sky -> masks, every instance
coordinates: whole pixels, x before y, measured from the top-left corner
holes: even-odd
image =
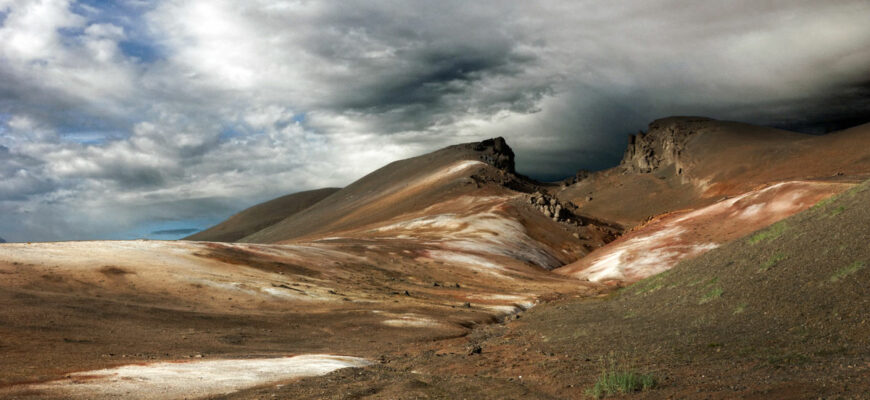
[[[583,169],[602,169],[616,164],[622,155],[628,134],[644,129],[651,120],[672,115],[699,115],[818,133],[870,121],[870,5],[869,1],[739,0],[725,2],[658,0],[588,1],[441,1],[87,0],[0,0],[0,236],[9,241],[32,241],[141,238],[174,239],[213,224],[246,207],[288,193],[317,188],[343,186],[392,161],[425,153],[449,145],[503,135],[515,150],[519,172],[541,179],[558,179]]]

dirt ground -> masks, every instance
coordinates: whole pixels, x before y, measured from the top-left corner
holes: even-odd
[[[808,211],[680,265],[670,271],[598,299],[567,296],[549,301],[502,323],[477,328],[467,336],[419,344],[384,355],[375,367],[339,371],[325,377],[304,379],[292,385],[253,389],[222,398],[242,399],[265,398],[410,398],[588,398],[586,391],[593,384],[605,363],[656,375],[659,385],[653,390],[624,396],[641,399],[678,398],[728,399],[857,399],[870,398],[870,305],[866,290],[870,277],[870,210],[870,185],[865,184]]]
[[[583,398],[606,365],[654,375],[659,383],[653,390],[627,395],[633,398],[832,398],[870,398],[870,245],[870,190],[866,183],[747,237],[735,233],[717,248],[655,276],[627,286],[641,275],[605,284],[575,279],[552,271],[605,245],[616,229],[606,223],[572,224],[550,218],[530,204],[532,192],[542,188],[510,188],[534,183],[483,162],[505,153],[481,153],[465,144],[447,155],[437,153],[390,166],[327,198],[329,204],[308,208],[256,234],[279,244],[145,241],[3,244],[0,253],[0,398],[65,398],[62,392],[41,391],[31,384],[62,380],[75,387],[73,374],[123,365],[270,358],[315,354],[361,357],[374,363],[370,367],[341,369],[323,376],[289,379],[214,397],[238,399],[284,398],[389,399],[438,398]],[[699,229],[729,216],[730,209],[702,220],[689,236],[723,232]],[[808,192],[813,202],[843,188]],[[659,184],[680,183],[651,175],[638,179]],[[683,203],[684,198],[662,198],[661,209]],[[613,208],[627,202],[614,187]],[[854,175],[826,178],[847,185]],[[709,204],[689,199],[691,209]],[[642,236],[641,227],[623,241]]]

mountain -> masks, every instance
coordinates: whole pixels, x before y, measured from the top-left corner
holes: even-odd
[[[756,399],[864,398],[870,387],[870,299],[865,288],[870,284],[870,208],[870,180],[810,209],[676,266],[670,270],[598,299],[565,297],[536,306],[509,323],[482,327],[468,337],[421,346],[414,357],[396,353],[381,364],[363,372],[349,371],[274,390],[248,390],[228,398],[246,399],[267,393],[282,397],[311,398],[328,397],[330,393],[376,391],[384,397],[569,399],[594,397],[587,394],[604,369],[653,374],[659,382],[654,390],[624,396],[628,398],[661,399],[673,398]]]
[[[471,143],[453,146],[425,155],[392,163],[373,172],[311,207],[263,230],[242,238],[242,242],[273,243],[311,235],[357,228],[370,224],[386,221],[397,216],[422,209],[445,200],[479,193],[480,186],[489,182],[505,185],[528,186],[524,179],[514,174],[514,153],[502,138],[476,143]]]
[[[556,194],[560,199],[577,204],[581,212],[618,222],[628,227],[637,226],[649,218],[668,212],[707,206],[725,197],[737,196],[759,187],[791,180],[836,181],[846,179],[853,183],[867,177],[870,170],[870,124],[820,136],[808,135],[732,122],[693,117],[671,117],[652,122],[647,130],[631,137],[621,165],[611,169],[595,173],[559,190]]]
[[[0,272],[9,278],[0,280],[0,300],[10,308],[0,329],[3,336],[27,338],[13,342],[20,353],[5,360],[8,369],[0,377],[0,387],[18,387],[13,383],[57,378],[56,371],[87,370],[128,362],[151,363],[154,358],[173,362],[199,353],[218,358],[246,357],[254,347],[260,356],[282,357],[288,354],[345,354],[372,359],[397,346],[468,334],[475,326],[495,321],[530,307],[555,292],[592,296],[605,288],[548,272],[601,246],[620,232],[616,228],[574,215],[551,196],[541,193],[537,183],[513,172],[513,152],[501,138],[454,146],[428,155],[393,163],[330,195],[299,212],[234,243],[202,241],[109,241],[18,244],[0,247]],[[84,398],[108,396],[123,390],[111,382],[92,380],[90,386],[76,386]],[[248,212],[221,224],[230,232],[240,232],[248,220],[266,220],[267,213]],[[65,382],[41,389],[60,397],[70,396]],[[130,380],[154,382],[156,377],[137,375]],[[34,312],[43,316],[35,322],[30,319]],[[270,209],[262,205],[250,210]]]
[[[0,238],[0,243],[6,243],[6,240],[2,238]]]
[[[580,175],[561,184],[536,182],[514,171],[514,152],[502,138],[460,144],[385,166],[342,189],[298,193],[252,207],[210,229],[180,241],[111,241],[11,244],[0,247],[0,299],[6,310],[0,319],[5,368],[0,373],[0,397],[73,398],[121,397],[131,393],[162,393],[163,397],[320,398],[341,394],[379,397],[580,398],[608,362],[655,373],[662,384],[642,397],[746,397],[858,397],[869,387],[865,287],[868,183],[858,185],[870,175],[870,126],[866,125],[821,137],[694,117],[675,117],[652,122],[649,131],[631,139],[622,162],[612,169]]]
[[[324,188],[286,195],[248,208],[232,216],[227,220],[207,229],[184,238],[182,240],[233,242],[277,223],[284,219],[308,208],[339,190],[338,188]]]

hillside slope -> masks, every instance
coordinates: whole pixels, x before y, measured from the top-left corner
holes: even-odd
[[[259,243],[273,243],[312,235],[351,229],[385,221],[402,214],[423,209],[444,200],[470,194],[481,195],[480,185],[487,181],[505,184],[519,180],[514,174],[513,153],[501,137],[478,143],[470,143],[452,146],[424,155],[391,163],[369,174],[313,206],[274,225],[245,237],[240,241]]]
[[[110,241],[6,244],[0,246],[0,301],[9,311],[0,316],[1,358],[7,368],[0,372],[0,397],[31,393],[50,398],[100,398],[129,389],[148,394],[147,384],[178,363],[192,371],[230,363],[232,369],[213,371],[222,380],[242,366],[232,360],[254,356],[272,358],[304,354],[321,360],[324,354],[366,358],[366,363],[391,350],[447,337],[464,337],[473,326],[502,319],[556,293],[589,296],[607,288],[556,275],[548,271],[584,255],[592,245],[601,246],[610,228],[575,221],[552,198],[526,193],[535,184],[513,173],[509,146],[499,139],[457,146],[383,169],[308,208],[262,232],[280,243],[223,243],[196,241]],[[82,385],[71,371],[87,371],[88,385]],[[230,390],[258,385],[238,381]],[[177,393],[182,382],[167,384]],[[188,366],[194,354],[203,358]],[[309,235],[299,238],[297,228]],[[157,393],[143,398],[164,398]],[[327,201],[335,208],[319,207]],[[121,374],[130,381],[112,378]]]
[[[251,234],[266,228],[311,206],[338,191],[338,188],[324,188],[300,192],[287,195],[250,207],[232,216],[226,220],[214,226],[184,238],[181,240],[228,242],[233,242]]]
[[[638,225],[646,219],[663,213],[706,206],[725,197],[740,195],[761,186],[789,180],[841,180],[840,176],[866,178],[870,169],[870,123],[824,136],[808,135],[739,123],[695,117],[672,117],[653,121],[647,131],[631,137],[622,162],[619,166],[593,174],[557,191],[558,198],[576,203],[583,213],[618,222],[629,227]]]
[[[659,382],[655,389],[624,398],[661,399],[669,398],[744,399],[867,398],[870,390],[870,302],[866,289],[870,283],[870,181],[772,226],[725,245],[602,299],[567,297],[535,307],[509,323],[478,328],[471,336],[423,346],[415,357],[394,353],[383,363],[360,372],[339,372],[329,377],[304,379],[298,385],[245,391],[227,398],[248,399],[271,395],[304,399],[329,397],[331,393],[368,393],[377,399],[395,396],[535,399],[588,398],[587,391],[606,366],[654,374]]]
[[[612,243],[568,265],[558,268],[554,272],[599,282],[609,282],[616,285],[624,285],[667,270],[683,259],[691,258],[804,210],[824,199],[854,186],[845,183],[810,181],[786,181],[748,192],[695,210],[670,213],[656,218],[648,223],[633,230]]]

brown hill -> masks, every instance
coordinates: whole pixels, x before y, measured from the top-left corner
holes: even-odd
[[[456,145],[425,155],[391,163],[369,174],[313,206],[278,223],[243,238],[241,242],[262,243],[274,243],[311,235],[358,228],[369,224],[382,222],[405,213],[420,210],[444,200],[472,194],[480,195],[482,183],[497,182],[501,184],[523,186],[524,180],[514,174],[513,152],[501,137],[482,142]]]
[[[865,288],[870,284],[870,208],[870,181],[773,226],[685,262],[667,272],[640,282],[603,299],[567,298],[539,305],[508,323],[483,327],[466,337],[424,345],[413,357],[396,351],[380,364],[362,371],[343,371],[324,378],[311,378],[280,388],[251,389],[225,398],[252,399],[271,395],[304,399],[325,398],[334,393],[367,393],[374,398],[584,399],[604,368],[653,374],[658,382],[655,389],[618,398],[764,399],[865,398],[870,391],[870,302]]]
[[[282,220],[308,208],[339,190],[338,188],[324,188],[300,192],[283,196],[251,207],[236,214],[224,221],[214,226],[184,238],[181,240],[228,242],[233,242],[270,226]]]
[[[137,397],[146,399],[221,396],[264,398],[382,397],[577,398],[600,371],[602,356],[658,375],[661,387],[640,397],[750,397],[856,396],[867,384],[866,297],[854,289],[866,283],[866,186],[748,238],[743,234],[786,217],[850,186],[869,171],[866,125],[823,138],[696,118],[671,118],[653,123],[650,133],[634,139],[621,166],[586,177],[553,196],[554,185],[542,185],[514,173],[512,149],[501,138],[459,145],[387,166],[236,243],[134,241],[3,244],[0,249],[0,300],[7,311],[0,316],[0,354],[6,368],[0,374],[0,397],[57,398]],[[667,269],[686,256],[699,257],[601,302],[599,297],[648,274]],[[233,231],[249,221],[273,218],[268,206],[224,226]],[[610,245],[605,245],[623,230],[612,221],[635,225],[646,215],[658,215]],[[372,363],[366,370],[352,370],[300,381],[294,379]],[[559,268],[591,253],[590,264]],[[486,327],[480,325],[507,320],[515,322]],[[538,305],[520,318],[514,314]]]
[[[789,180],[837,180],[839,175],[849,177],[852,183],[870,173],[870,123],[820,137],[732,122],[693,117],[672,117],[651,122],[648,131],[631,137],[622,164],[612,169],[599,172],[557,191],[558,198],[576,203],[581,212],[621,223],[627,226],[634,226],[653,216],[667,212],[706,206],[727,196],[739,195],[761,186]]]

